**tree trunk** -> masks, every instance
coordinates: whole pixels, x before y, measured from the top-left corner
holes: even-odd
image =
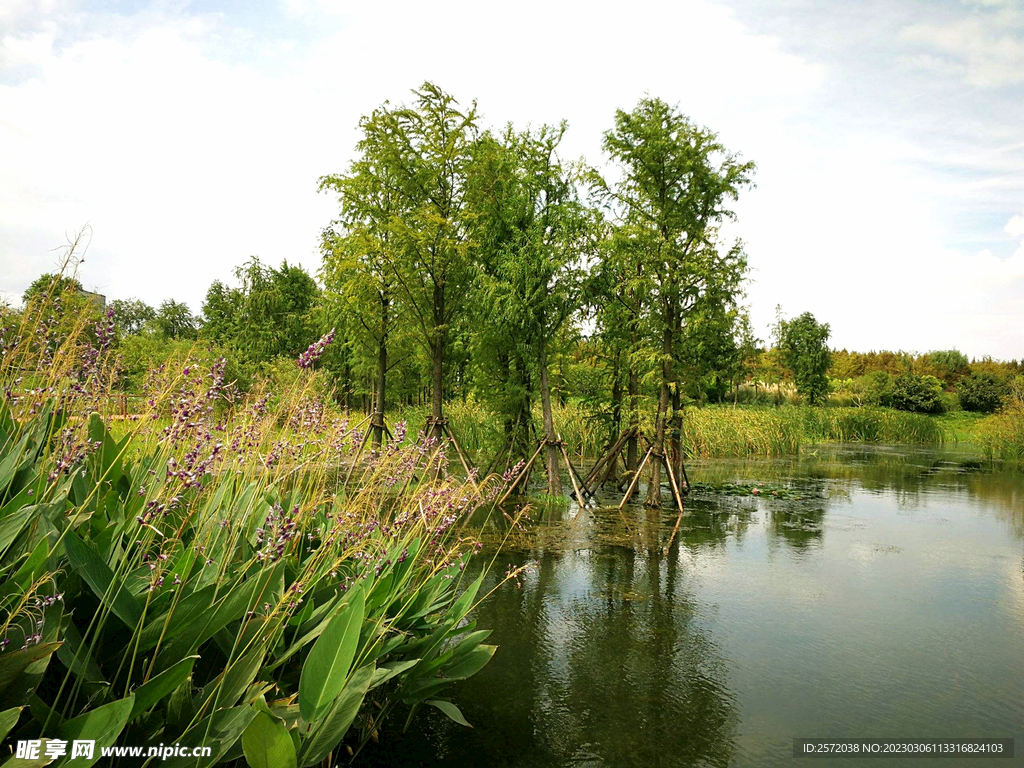
[[[375,412],[372,420],[373,426],[373,444],[375,449],[379,449],[383,443],[384,431],[384,415],[386,403],[386,386],[388,355],[387,349],[388,337],[387,331],[389,320],[389,301],[384,295],[381,299],[381,332],[378,343],[378,357]]]
[[[673,467],[677,482],[681,482],[682,456],[681,439],[682,417],[681,398],[679,382],[674,382],[672,389],[672,414],[670,422],[669,454],[667,459],[673,463]]]
[[[434,322],[433,333],[433,338],[430,348],[432,360],[432,392],[431,415],[434,424],[428,434],[441,442],[444,435],[443,427],[444,367],[444,360],[446,348],[446,330],[444,325],[445,311],[445,295],[443,286],[435,284],[433,292],[433,318]]]
[[[620,373],[621,350],[616,350],[613,359],[611,400],[612,414],[612,421],[611,440],[617,440],[622,430],[622,408],[623,392]],[[609,471],[605,473],[605,481],[615,481],[617,477],[617,471],[618,458],[616,457],[610,462],[611,466]]]
[[[659,398],[653,445],[654,449],[649,463],[651,468],[646,503],[649,507],[659,507],[661,498],[661,470],[660,457],[665,455],[665,443],[669,404],[669,387],[672,380],[673,320],[671,310],[666,311],[665,325],[663,331],[663,348],[662,375],[659,390]]]
[[[548,492],[550,496],[560,495],[562,491],[559,469],[557,437],[554,429],[546,345],[543,340],[539,345],[538,361],[539,365],[541,398],[545,438],[545,456],[548,480]]]

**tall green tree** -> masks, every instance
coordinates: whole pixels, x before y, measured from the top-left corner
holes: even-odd
[[[388,189],[401,200],[400,209],[390,222],[395,248],[389,265],[397,290],[413,319],[430,361],[432,392],[430,435],[439,438],[443,435],[443,409],[447,351],[453,326],[464,312],[474,277],[465,195],[467,173],[477,132],[475,103],[463,112],[454,98],[433,84],[427,82],[416,91],[413,105],[395,108],[385,105],[363,120],[362,151],[377,161]]]
[[[203,333],[208,339],[231,346],[243,359],[254,362],[265,362],[277,357],[296,357],[317,337],[317,331],[311,319],[313,308],[319,296],[319,289],[315,281],[302,267],[283,261],[280,267],[275,269],[254,256],[234,270],[239,284],[236,288],[215,280],[208,289],[203,305]]]
[[[196,338],[199,326],[199,319],[193,315],[187,304],[172,299],[168,299],[160,303],[153,321],[153,325],[159,336],[164,339],[192,339]]]
[[[402,209],[401,189],[392,176],[389,153],[378,156],[379,144],[365,138],[357,145],[362,154],[352,165],[347,174],[323,176],[320,180],[320,192],[331,191],[337,193],[341,215],[322,236],[323,263],[321,277],[328,292],[328,298],[353,340],[375,359],[376,370],[374,410],[371,421],[374,445],[378,448],[383,441],[389,359],[389,341],[401,318],[395,307],[395,267],[400,255],[396,229]],[[371,121],[364,119],[362,123],[365,131]]]
[[[828,345],[830,330],[829,324],[818,322],[809,311],[791,320],[779,318],[774,330],[776,345],[780,351],[783,364],[792,371],[797,391],[808,399],[811,404],[819,404],[825,400],[829,392],[828,371],[831,365],[831,352]]]
[[[544,126],[534,131],[516,132],[510,125],[501,136],[484,135],[477,144],[470,188],[475,234],[489,268],[484,270],[481,289],[491,320],[527,351],[537,372],[542,411],[549,493],[561,493],[559,473],[559,439],[554,426],[550,364],[551,345],[567,321],[579,309],[585,272],[583,259],[590,243],[591,219],[577,192],[575,172],[561,161],[557,151],[567,128],[565,122],[558,126]]]
[[[660,456],[664,456],[666,435],[670,418],[678,425],[678,418],[670,412],[670,392],[676,381],[673,363],[678,338],[694,305],[710,294],[725,302],[734,301],[747,267],[741,244],[721,245],[718,226],[733,214],[727,207],[749,183],[755,166],[728,152],[713,132],[696,125],[661,99],[644,98],[632,112],[617,111],[613,128],[604,134],[603,149],[616,166],[619,179],[610,185],[595,179],[618,219],[616,256],[625,259],[625,291],[645,298],[649,359],[660,367],[658,404],[653,441],[653,460],[647,502],[651,507],[660,505]]]

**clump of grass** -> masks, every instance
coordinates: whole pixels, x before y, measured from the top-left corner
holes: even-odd
[[[1012,405],[1001,412],[987,417],[978,424],[979,438],[989,458],[1004,461],[1024,469],[1024,407]]]

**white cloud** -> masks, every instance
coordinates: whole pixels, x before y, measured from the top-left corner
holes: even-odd
[[[1024,237],[1024,213],[1015,215],[1009,220],[1004,228],[1004,232],[1012,237]]]
[[[948,57],[961,68],[968,83],[981,87],[997,87],[1024,83],[1024,40],[1021,36],[1024,17],[1018,8],[1006,7],[997,11],[975,14],[947,23],[921,23],[908,26],[903,32],[903,41],[922,45]],[[943,61],[932,56],[932,61]]]
[[[208,284],[254,253],[273,263],[285,258],[317,268],[316,236],[334,213],[334,202],[314,191],[319,175],[343,170],[352,154],[358,118],[386,100],[403,101],[422,80],[432,79],[464,101],[476,97],[487,124],[570,121],[566,153],[598,161],[600,136],[618,107],[629,107],[646,92],[663,97],[720,133],[725,145],[758,162],[757,187],[742,198],[730,232],[745,239],[755,279],[751,292],[756,322],[766,327],[778,302],[790,313],[810,310],[832,324],[835,342],[849,347],[922,349],[957,346],[972,354],[1024,355],[1020,250],[1011,256],[1002,233],[982,231],[983,244],[962,245],[948,211],[1018,211],[1024,141],[1019,125],[984,115],[957,116],[957,130],[986,141],[948,139],[953,129],[931,114],[899,114],[847,95],[850,79],[840,63],[797,54],[796,39],[764,34],[723,5],[697,0],[677,4],[591,5],[583,15],[576,6],[530,1],[514,8],[461,1],[438,7],[412,3],[335,6],[330,14],[319,0],[287,0],[278,15],[242,22],[231,16],[147,9],[130,16],[87,17],[90,34],[68,39],[82,17],[74,8],[17,16],[0,42],[0,290],[17,296],[34,277],[50,267],[66,230],[90,221],[95,235],[83,276],[86,284],[116,298],[137,295],[154,303],[171,296],[198,306]],[[978,52],[974,35],[991,38],[993,30],[943,32],[935,24],[906,33],[900,60],[931,77],[976,80],[1015,61],[1013,52]],[[1024,225],[1019,215],[1004,230],[1013,238]],[[911,123],[928,128],[927,140],[904,129]]]

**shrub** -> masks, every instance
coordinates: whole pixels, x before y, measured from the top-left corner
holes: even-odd
[[[960,380],[957,386],[956,391],[961,406],[964,410],[985,413],[991,413],[998,409],[1004,396],[1008,394],[1009,389],[1005,381],[990,373],[974,373]]]
[[[917,413],[942,413],[942,386],[938,379],[932,376],[922,376],[906,373],[892,378],[891,388],[880,404],[897,409]]]

